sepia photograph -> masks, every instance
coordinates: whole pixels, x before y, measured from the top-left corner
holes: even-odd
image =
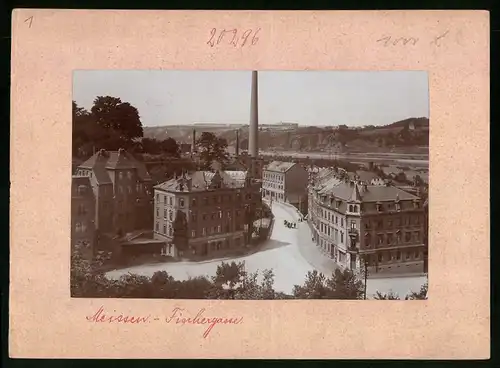
[[[283,299],[421,300],[428,298],[429,89],[427,71],[306,71],[96,70],[73,71],[72,110],[71,251],[71,296],[75,298],[136,298],[272,300]]]

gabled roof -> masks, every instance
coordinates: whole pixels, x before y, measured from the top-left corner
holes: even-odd
[[[274,161],[267,165],[266,170],[271,171],[281,172],[285,172],[292,168],[297,163],[290,162]]]
[[[110,151],[100,150],[87,160],[77,167],[82,168],[91,169],[99,185],[100,184],[111,184],[112,181],[109,175],[108,170],[136,169],[137,173],[141,181],[150,181],[151,178],[144,164],[136,159],[129,153],[123,149],[116,151]]]
[[[188,192],[195,192],[206,191],[210,189],[214,183],[214,180],[220,180],[222,188],[243,188],[247,177],[247,171],[234,171],[228,170],[226,171],[219,171],[215,172],[211,171],[194,171],[188,174],[185,174],[179,177],[173,178],[160,184],[155,186],[154,188],[172,192],[177,192],[181,191]]]

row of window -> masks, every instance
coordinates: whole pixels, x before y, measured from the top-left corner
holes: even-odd
[[[364,245],[369,248],[376,240],[376,244],[379,245],[388,244],[386,245],[401,244],[402,242],[402,236],[400,230],[395,234],[391,233],[383,234],[377,234],[376,238],[373,240],[371,234],[366,234],[365,236]],[[416,243],[420,241],[421,236],[419,231],[409,232],[409,231],[404,233],[404,242],[407,243],[413,242]]]
[[[322,223],[320,223],[320,225],[319,229],[321,232],[329,237],[333,237],[334,241],[338,242],[339,240],[339,233],[340,235],[340,243],[344,243],[344,232],[330,227]]]
[[[224,211],[219,211],[209,214],[206,213],[202,214],[202,219],[205,221],[209,220],[222,219],[224,218]],[[164,219],[168,219],[169,221],[173,221],[174,219],[174,212],[171,210],[164,209],[163,215]],[[192,212],[191,216],[191,220],[192,222],[196,222],[198,218],[197,214]],[[231,211],[226,211],[226,217],[227,219],[231,219]],[[236,209],[235,213],[236,217],[240,217],[241,215],[241,211]],[[160,215],[160,210],[157,206],[156,211],[156,216],[159,217]]]
[[[264,182],[262,186],[264,188],[270,188],[282,190],[284,189],[284,186],[281,184],[272,183],[268,182]]]
[[[223,227],[220,225],[212,227],[207,228],[203,227],[201,232],[201,236],[204,236],[217,234],[228,233],[230,232],[230,227],[228,223]],[[163,229],[162,234],[169,236],[173,236],[173,229],[171,226],[163,225]],[[197,230],[191,230],[190,234],[192,239],[197,237]],[[243,230],[247,227],[241,224],[237,224],[237,230]],[[159,234],[160,226],[158,222],[156,222],[155,227],[155,231]]]
[[[388,254],[380,253],[376,256],[374,255],[369,257],[366,263],[370,266],[374,265],[378,262],[378,263],[395,261],[407,260],[406,261],[413,259],[412,258],[416,260],[420,259],[422,255],[422,251],[409,251],[403,252],[399,251]]]
[[[416,215],[417,216],[405,216],[393,218],[386,219],[385,221],[382,219],[378,219],[373,221],[367,220],[364,221],[364,225],[365,229],[383,229],[385,224],[385,228],[389,228],[405,226],[417,225],[421,225],[421,220],[420,216]]]
[[[230,195],[215,195],[210,198],[208,197],[203,197],[203,205],[207,206],[211,204],[219,204],[223,202],[229,202],[233,201],[233,197]],[[175,197],[171,196],[163,195],[163,204],[166,205],[174,206],[175,202]],[[182,208],[185,206],[185,198],[178,198],[178,206]],[[197,205],[197,198],[191,198],[191,206],[194,207]],[[248,192],[245,196],[245,200],[252,200],[252,194]],[[241,194],[237,193],[235,198],[238,203],[241,199]],[[161,198],[160,199],[160,194],[156,193],[156,202],[159,203]]]
[[[339,218],[340,220],[340,226],[343,227],[344,227],[344,218],[341,216],[335,214],[328,211],[322,210],[321,209],[318,215],[329,222],[333,223],[337,225],[339,224]]]
[[[264,172],[263,177],[264,179],[277,181],[279,182],[283,182],[284,180],[284,179],[283,175],[279,174],[277,174],[270,172]]]

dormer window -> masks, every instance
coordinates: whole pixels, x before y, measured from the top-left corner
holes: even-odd
[[[377,203],[376,206],[378,212],[382,212],[382,205],[381,203]]]

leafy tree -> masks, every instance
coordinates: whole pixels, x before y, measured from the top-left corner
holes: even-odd
[[[385,293],[383,294],[378,291],[377,290],[375,297],[374,295],[374,299],[379,300],[400,300],[399,296],[391,291],[389,293]]]
[[[180,147],[176,140],[170,137],[168,137],[168,138],[162,141],[161,140],[160,147],[161,151],[167,155],[173,157],[180,157]]]
[[[213,161],[217,161],[224,165],[228,161],[229,157],[227,151],[227,143],[225,139],[218,137],[214,134],[210,132],[203,132],[200,138],[197,139],[196,144],[202,163],[202,169],[209,169],[211,166]]]
[[[419,292],[412,292],[405,297],[405,300],[425,300],[427,299],[428,287],[428,282],[425,283],[425,284],[421,286],[421,288]]]
[[[326,298],[328,292],[326,284],[326,279],[324,275],[315,270],[307,273],[305,281],[303,285],[295,285],[293,290],[293,294],[295,298],[302,299],[321,299]]]
[[[332,290],[330,299],[362,299],[363,297],[364,287],[363,282],[357,279],[353,271],[346,269],[342,270],[336,269],[331,278],[327,280],[327,286]]]
[[[120,137],[129,142],[136,138],[139,138],[143,136],[143,132],[142,123],[139,116],[138,110],[128,102],[122,102],[120,98],[108,96],[98,96],[94,101],[93,107],[91,109],[91,113],[97,124],[107,130],[113,130],[119,133]]]

